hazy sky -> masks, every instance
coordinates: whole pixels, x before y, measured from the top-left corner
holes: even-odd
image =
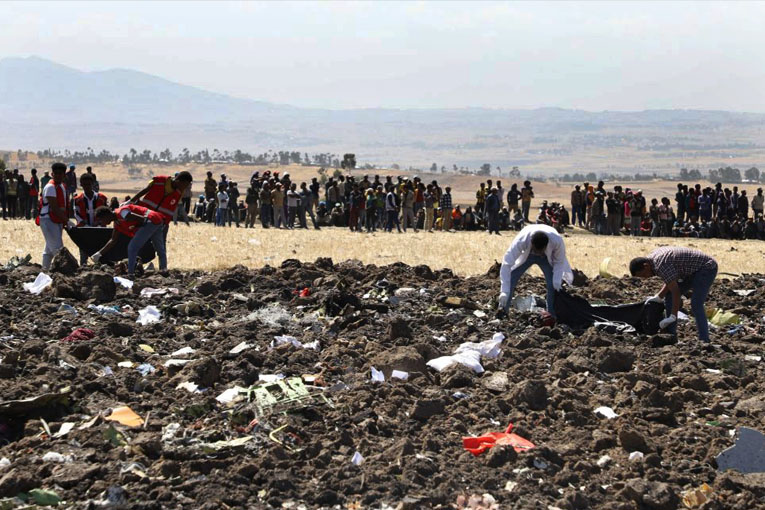
[[[136,69],[175,81],[241,97],[304,106],[332,108],[369,107],[464,107],[469,106],[523,108],[550,106],[596,110],[630,110],[654,108],[694,108],[765,112],[765,3],[659,2],[623,3],[481,3],[477,2],[283,3],[104,2],[4,3],[0,3],[0,57],[38,55],[85,71],[118,67]]]

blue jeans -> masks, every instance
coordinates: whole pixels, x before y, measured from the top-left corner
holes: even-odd
[[[167,270],[167,260],[165,248],[164,231],[163,233],[164,225],[162,224],[156,225],[152,223],[148,223],[138,229],[128,245],[128,274],[133,276],[134,272],[138,253],[147,242],[151,241],[159,259],[159,264],[160,270]]]
[[[530,254],[525,262],[511,272],[511,278],[508,302],[512,298],[514,290],[521,276],[533,265],[537,265],[542,271],[544,275],[546,283],[546,299],[547,311],[555,318],[554,302],[555,292],[553,284],[553,269],[546,257],[544,256]]]
[[[709,328],[704,305],[710,288],[717,274],[718,269],[716,264],[713,266],[703,268],[678,283],[682,300],[682,294],[686,293],[688,290],[692,290],[691,304],[691,311],[696,322],[699,339],[703,342],[709,342]],[[672,294],[668,293],[665,297],[665,306],[667,317],[672,313]],[[672,335],[676,335],[676,323],[667,329]]]
[[[215,221],[216,226],[225,226],[225,224],[228,214],[228,209],[226,208],[221,208],[219,206],[216,210],[216,223]]]

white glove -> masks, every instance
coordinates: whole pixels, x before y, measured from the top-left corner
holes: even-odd
[[[503,310],[507,308],[509,298],[508,294],[504,293],[499,294],[498,305],[498,309],[502,309]]]
[[[677,319],[675,315],[671,314],[670,316],[660,321],[659,325],[661,329],[665,329],[675,323]]]
[[[656,295],[653,296],[646,299],[645,304],[654,303],[662,303],[664,302],[663,298],[659,297],[660,296]]]
[[[102,256],[102,255],[99,250],[99,252],[94,253],[91,257],[94,263],[98,264]]]

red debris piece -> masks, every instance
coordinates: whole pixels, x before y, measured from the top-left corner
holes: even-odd
[[[502,445],[512,446],[518,453],[534,448],[536,446],[526,439],[511,432],[513,426],[511,422],[508,426],[505,432],[491,432],[482,436],[474,437],[463,437],[463,445],[466,450],[477,456],[489,449],[495,446]]]
[[[95,337],[96,333],[92,330],[87,328],[77,328],[69,335],[61,340],[63,342],[72,342],[89,340]]]

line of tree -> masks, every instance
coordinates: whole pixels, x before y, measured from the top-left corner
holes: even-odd
[[[83,151],[72,151],[68,150],[60,151],[49,149],[36,152],[37,158],[48,159],[57,159],[76,164],[88,164],[121,163],[126,165],[145,164],[208,164],[217,163],[261,165],[277,164],[284,165],[313,165],[318,166],[340,168],[341,161],[338,155],[330,153],[320,153],[311,155],[295,151],[268,151],[264,153],[255,155],[239,150],[232,151],[215,149],[211,151],[206,149],[193,153],[186,148],[175,154],[169,149],[156,152],[146,149],[139,151],[134,148],[122,155],[105,150],[98,152],[89,147]]]

